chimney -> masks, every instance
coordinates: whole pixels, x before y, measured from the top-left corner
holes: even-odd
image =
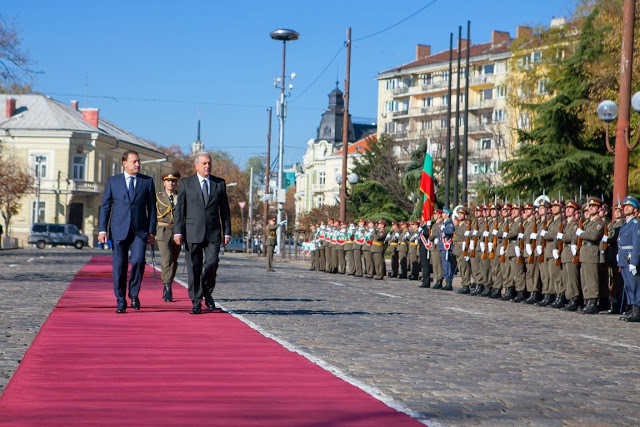
[[[14,98],[8,97],[6,99],[6,118],[10,118],[11,117],[15,114],[16,108],[16,101]]]
[[[99,121],[99,109],[97,108],[84,108],[80,110],[82,113],[82,117],[85,122],[96,128],[98,127]]]
[[[493,30],[492,33],[492,47],[503,44],[508,43],[510,39],[510,34],[509,32]]]
[[[529,27],[522,26],[518,26],[516,32],[516,38],[518,39],[525,38],[529,38],[533,36],[533,29]]]
[[[427,57],[431,55],[431,47],[430,45],[426,45],[418,44],[416,47],[416,60],[422,59]]]
[[[78,110],[78,101],[76,100],[71,100],[71,104],[72,108],[75,108],[73,109]]]
[[[466,39],[460,39],[460,46],[461,52],[466,50],[470,44],[470,41]]]

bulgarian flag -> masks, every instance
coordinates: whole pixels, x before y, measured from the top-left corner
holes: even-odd
[[[435,198],[435,194],[433,176],[433,160],[431,154],[431,143],[429,137],[427,141],[427,146],[420,185],[420,189],[424,194],[423,209],[422,218],[425,222],[430,220],[433,214],[433,209]]]

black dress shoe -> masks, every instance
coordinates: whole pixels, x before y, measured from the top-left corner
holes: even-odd
[[[432,287],[432,289],[442,289],[443,287],[440,281],[436,282]]]
[[[210,297],[205,297],[205,305],[211,310],[215,310],[216,308],[215,303],[213,298],[209,296]]]
[[[540,301],[534,304],[534,305],[543,307],[548,305],[552,303],[554,298],[554,295],[552,294],[545,294],[544,298]]]
[[[509,301],[515,298],[516,296],[516,292],[514,287],[510,286],[511,287],[507,287],[504,294],[501,299],[503,301]]]
[[[518,291],[516,296],[514,299],[510,300],[515,303],[518,303],[526,300],[526,296],[524,292],[525,291]]]
[[[566,304],[566,299],[564,294],[558,294],[554,303],[549,306],[552,308],[561,308],[565,306]]]
[[[430,282],[426,283],[422,283],[419,287],[422,288],[430,288],[431,286]]]
[[[201,314],[201,305],[198,301],[198,303],[194,304],[191,310],[190,309],[190,314]]]
[[[599,312],[599,310],[598,299],[589,299],[586,306],[583,311],[584,314],[595,314]]]
[[[623,320],[629,322],[640,322],[640,306],[635,305],[633,306],[632,307],[631,313],[629,316],[625,317],[621,317],[620,320]]]
[[[564,307],[561,309],[564,310],[573,312],[577,311],[577,310],[579,307],[578,299],[576,298],[572,299],[571,299],[569,303]]]
[[[484,286],[481,284],[476,284],[475,288],[474,289],[471,293],[471,295],[477,295],[481,294],[484,290]]]
[[[527,304],[534,304],[538,302],[540,293],[536,291],[532,292],[528,299],[525,301],[523,301]]]
[[[495,288],[489,297],[491,299],[497,299],[501,297],[501,288]]]
[[[118,314],[126,313],[126,307],[117,307],[116,311],[114,311]]]
[[[140,310],[140,302],[138,298],[136,297],[132,297],[131,302],[131,307],[136,310]]]
[[[479,295],[482,297],[489,297],[493,291],[493,288],[489,286],[487,286],[484,291]]]

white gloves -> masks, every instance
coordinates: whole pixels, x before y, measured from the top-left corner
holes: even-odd
[[[536,240],[537,238],[537,233],[531,233],[530,236],[530,240]]]
[[[576,231],[576,235],[579,236],[585,231],[580,228],[579,227]]]
[[[477,234],[477,230],[473,230],[472,235],[472,236],[476,236]]]
[[[519,257],[521,256],[521,252],[519,246],[516,246],[515,249],[516,257],[520,258]]]
[[[540,234],[543,238],[547,233],[547,230],[542,230],[540,233]]]
[[[607,235],[603,235],[602,240],[602,242],[606,243],[608,241],[608,237]]]
[[[563,236],[563,233],[558,232],[556,237],[558,241],[559,240],[562,240]]]
[[[464,251],[466,247],[466,241],[463,241],[462,244],[462,251]]]
[[[427,227],[431,227],[432,223],[432,221],[430,220],[428,221],[427,222]]]
[[[493,252],[493,244],[494,243],[490,242],[488,244],[488,252]]]
[[[483,252],[484,254],[485,250],[485,246],[484,242],[480,242],[480,248],[481,252]]]
[[[489,236],[489,232],[488,231],[484,231],[482,234],[483,237],[487,237]]]
[[[465,256],[467,257],[464,257],[465,261],[469,262],[470,261],[470,257],[469,256]]]
[[[557,249],[553,249],[552,252],[553,258],[557,260],[558,258],[559,260],[559,253]]]
[[[436,237],[434,240],[434,245],[437,245],[439,241],[438,237],[437,239]]]
[[[286,224],[287,222],[287,220],[284,220],[280,222],[279,225],[282,226]]]
[[[502,238],[504,239],[507,238],[508,233],[507,232],[503,232]]]
[[[525,246],[526,252],[527,250],[528,255],[532,255],[533,254],[533,250],[531,244],[526,244]]]
[[[464,236],[467,237],[468,237],[470,233],[468,230],[464,232]]]
[[[571,253],[572,251],[573,256],[576,256],[577,254],[577,245],[570,245]]]
[[[492,235],[495,235],[493,236],[497,235],[498,231],[497,229],[493,229],[492,231]]]
[[[503,256],[505,254],[505,250],[504,247],[500,247],[500,256]]]
[[[541,245],[537,245],[536,248],[536,252],[539,254],[537,255],[542,255],[542,247]]]
[[[399,236],[399,234],[397,231],[394,236],[396,238],[400,237]]]
[[[524,238],[524,234],[523,233],[519,233],[517,237],[518,239],[522,239]]]
[[[631,264],[629,266],[629,270],[632,274],[633,275],[635,276],[637,273],[637,267],[635,265]]]
[[[473,239],[470,243],[469,250],[473,251],[475,247]]]

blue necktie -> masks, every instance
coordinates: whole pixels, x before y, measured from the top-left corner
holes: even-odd
[[[130,176],[128,191],[130,199],[133,199],[134,191],[134,181],[135,177],[134,176]]]
[[[209,189],[208,182],[205,178],[202,182],[202,190],[203,196],[205,203],[208,201],[209,197]]]

